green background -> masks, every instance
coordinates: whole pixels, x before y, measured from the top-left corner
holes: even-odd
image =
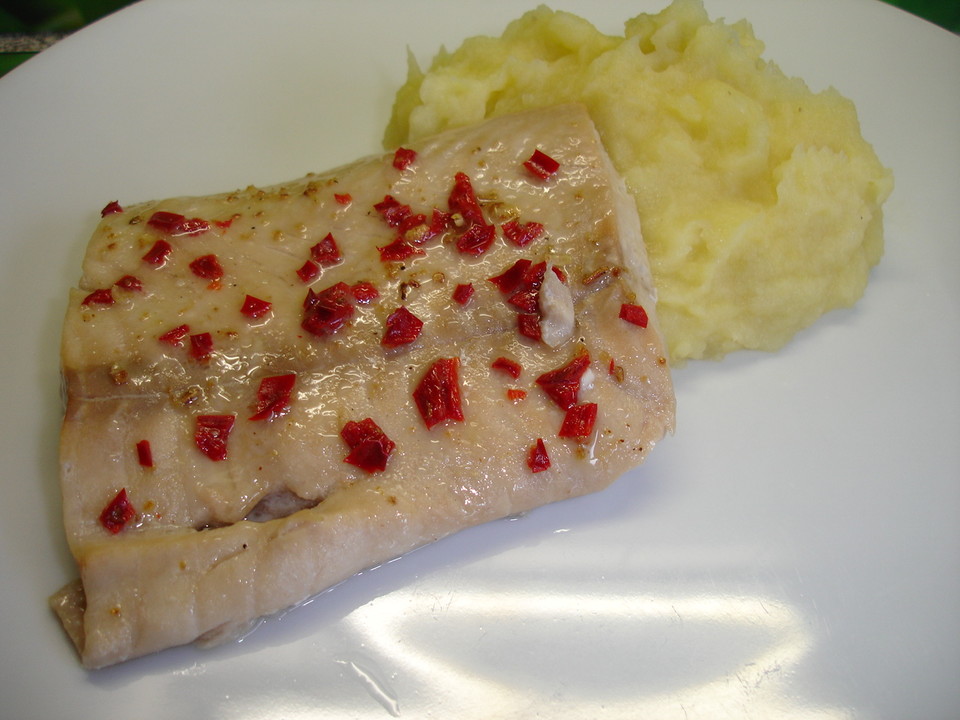
[[[48,33],[69,33],[95,20],[128,4],[130,0],[0,0],[0,34],[23,33],[27,34]],[[886,0],[891,3],[956,33],[960,33],[960,0]],[[28,52],[0,53],[0,76],[31,56]]]

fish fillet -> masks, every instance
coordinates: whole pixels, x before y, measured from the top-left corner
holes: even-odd
[[[636,211],[582,106],[569,105],[504,117],[421,141],[409,148],[278,186],[200,197],[183,197],[123,208],[111,202],[87,248],[80,287],[73,289],[63,331],[62,359],[67,401],[61,439],[61,479],[66,536],[81,576],[50,599],[87,667],[98,668],[181,644],[232,636],[257,619],[295,605],[358,572],[470,526],[603,488],[637,464],[674,424],[674,396]]]

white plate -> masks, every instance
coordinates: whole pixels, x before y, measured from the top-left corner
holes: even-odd
[[[771,58],[818,90],[831,83],[857,103],[865,134],[895,173],[897,188],[886,206],[888,251],[855,309],[832,313],[776,355],[740,354],[719,363],[696,363],[676,373],[680,427],[643,466],[606,492],[471,530],[351,580],[235,644],[210,651],[182,648],[95,673],[84,672],[44,602],[74,572],[60,530],[57,476],[58,338],[69,285],[75,282],[83,248],[106,200],[138,200],[282,181],[376,151],[410,46],[421,60],[473,33],[495,33],[535,0],[463,3],[290,0],[148,0],[72,36],[0,80],[0,237],[4,406],[0,525],[0,716],[14,718],[142,718],[449,717],[862,718],[957,717],[960,704],[960,38],[872,0],[718,0],[707,3],[713,16],[750,17]],[[660,10],[660,0],[608,3],[562,1],[612,33],[641,10]]]

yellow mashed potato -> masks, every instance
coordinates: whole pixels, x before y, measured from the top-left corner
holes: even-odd
[[[870,271],[883,253],[881,205],[892,190],[892,177],[862,137],[854,105],[833,89],[817,93],[761,58],[763,46],[747,23],[711,22],[699,0],[678,0],[658,14],[642,14],[626,23],[624,37],[605,35],[580,17],[541,6],[509,24],[501,38],[473,37],[452,53],[442,50],[424,73],[412,58],[407,82],[398,92],[384,142],[388,148],[452,127],[535,106],[578,100],[588,106],[613,161],[635,197],[659,294],[658,310],[674,363],[693,358],[716,358],[739,348],[775,350],[829,309],[852,305],[864,292]]]

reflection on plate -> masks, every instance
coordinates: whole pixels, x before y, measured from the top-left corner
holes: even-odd
[[[829,315],[776,355],[743,354],[677,371],[679,428],[643,466],[603,493],[474,529],[363,574],[294,611],[267,622],[242,642],[208,651],[182,648],[89,675],[82,671],[43,600],[73,573],[60,530],[56,456],[59,325],[85,243],[104,202],[212,192],[285,180],[376,152],[409,47],[423,61],[469,34],[498,31],[525,8],[512,2],[442,4],[413,0],[398,6],[341,2],[212,0],[200,4],[147,0],[65,40],[0,80],[0,195],[6,430],[2,436],[5,497],[0,512],[2,711],[13,717],[101,717],[108,708],[133,707],[143,717],[530,717],[931,717],[956,715],[960,666],[960,477],[960,291],[955,279],[960,263],[960,90],[960,39],[877,2],[817,0],[707,2],[711,15],[751,19],[772,60],[818,89],[833,84],[858,105],[865,135],[895,174],[897,186],[886,207],[888,251],[857,307]],[[605,4],[560,2],[612,32],[627,18],[663,3]]]

